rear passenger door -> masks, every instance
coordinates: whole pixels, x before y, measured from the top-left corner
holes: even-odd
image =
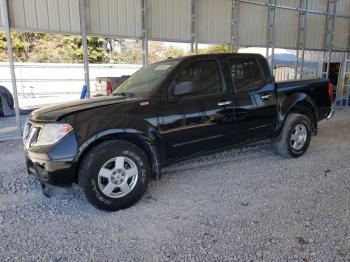
[[[235,128],[236,132],[235,139],[237,143],[246,142],[250,140],[254,140],[266,138],[271,134],[275,127],[277,117],[276,94],[273,80],[269,73],[268,66],[265,60],[252,57],[241,57],[239,58],[233,58],[228,60],[229,69],[231,77],[233,88],[235,92],[235,109],[236,113],[235,122]]]
[[[162,111],[163,119],[161,129],[167,141],[167,153],[170,158],[181,158],[191,154],[222,146],[227,143],[226,138],[232,133],[234,121],[234,113],[232,99],[232,93],[227,93],[222,71],[218,60],[214,59],[201,59],[185,64],[178,72],[174,78],[167,91],[167,101],[163,102]],[[183,83],[192,83],[193,91],[185,95],[179,96],[174,95],[174,90],[175,86]]]

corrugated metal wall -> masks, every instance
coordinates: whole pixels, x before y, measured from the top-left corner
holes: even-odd
[[[139,0],[88,0],[87,11],[87,26],[89,34],[93,35],[132,38],[138,38],[142,36],[141,27],[141,1]],[[74,1],[78,0],[71,0]]]
[[[327,4],[328,0],[309,0],[308,3],[308,8],[311,10],[321,12],[326,12],[327,8]]]
[[[350,1],[348,0],[338,0],[337,3],[337,7],[336,12],[338,15],[342,15],[347,16],[349,15],[350,7]]]
[[[2,3],[0,3],[0,28],[4,27],[3,26],[2,21]]]
[[[79,9],[79,0],[8,0],[11,26],[14,30],[36,31],[69,34],[80,34]],[[142,0],[85,0],[87,4],[87,26],[89,34],[109,37],[142,38]],[[192,0],[147,0],[148,21],[147,26],[149,40],[154,40],[188,42],[191,40],[191,12]],[[196,25],[197,39],[198,43],[230,43],[231,35],[232,0],[195,0],[197,8]],[[266,46],[266,41],[268,7],[267,0],[250,0],[262,4],[260,5],[251,3],[247,0],[241,0],[238,26],[239,40],[239,46]],[[277,0],[277,4],[282,7],[276,9],[275,47],[295,49],[297,36],[299,11],[286,9],[299,7],[299,1],[293,0]],[[326,12],[328,0],[309,0],[309,11],[307,25],[306,49],[323,49],[326,15],[314,12]],[[335,18],[334,49],[343,51],[347,48],[350,19],[342,17]],[[350,0],[337,0],[337,16],[350,16]]]
[[[266,7],[250,4],[242,3],[240,4],[239,25],[239,41],[241,46],[264,46],[266,43],[266,34],[267,30],[266,28],[268,11]]]
[[[349,36],[350,35],[345,33],[348,32],[349,32],[349,28],[350,22],[349,24],[349,19],[343,18],[336,18],[335,21],[334,40],[334,44],[333,42],[334,48],[334,49],[341,50],[345,50],[348,48],[347,47]]]
[[[317,49],[321,49],[323,48],[324,38],[325,25],[326,21],[326,16],[323,15],[310,13],[307,18],[307,25],[306,44],[306,48],[313,49],[311,48]]]
[[[147,4],[148,18],[148,23],[149,37],[150,39],[170,41],[190,41],[191,37],[191,0],[148,0]]]
[[[299,7],[299,1],[295,0],[294,1],[286,0],[277,0],[277,5],[283,6],[292,7],[296,8]]]
[[[198,41],[206,43],[229,43],[231,38],[231,20],[232,0],[218,0],[214,1],[210,0],[198,0],[197,4],[198,8],[197,15],[198,13],[198,23],[197,27],[198,33]]]
[[[80,33],[79,10],[79,4],[77,0],[58,0],[54,1],[50,0],[9,0],[9,14],[12,27],[18,30],[34,31],[75,34]]]
[[[296,47],[298,26],[298,22],[299,14],[297,11],[293,11],[284,9],[277,9],[276,12],[275,35],[275,46],[278,47],[289,48],[291,49]]]

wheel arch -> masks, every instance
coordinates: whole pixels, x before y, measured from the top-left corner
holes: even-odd
[[[161,147],[159,141],[160,137],[149,137],[144,133],[138,130],[132,129],[109,129],[101,132],[95,135],[82,144],[79,148],[75,161],[75,165],[74,174],[75,182],[77,182],[79,178],[79,172],[80,166],[84,158],[94,147],[103,142],[110,140],[121,140],[129,142],[134,144],[142,149],[146,154],[150,162],[152,170],[152,176],[157,179],[159,179],[161,175],[160,169],[164,159],[161,159]]]
[[[313,130],[312,130],[314,135],[318,134],[317,133],[317,127],[318,117],[317,108],[315,103],[311,97],[304,93],[296,93],[288,97],[281,107],[280,113],[279,116],[279,125],[278,130],[279,132],[282,128],[288,115],[291,113],[298,113],[306,116],[310,119]]]

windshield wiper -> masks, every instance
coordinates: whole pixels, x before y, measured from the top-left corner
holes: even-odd
[[[128,92],[120,92],[118,93],[113,93],[114,96],[122,96],[129,97],[133,97],[136,95],[134,93]]]

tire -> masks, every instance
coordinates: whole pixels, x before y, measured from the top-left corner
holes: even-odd
[[[312,132],[312,126],[310,120],[305,115],[294,113],[290,113],[287,117],[280,135],[279,141],[275,142],[275,147],[278,153],[286,157],[291,157],[295,158],[299,157],[304,154],[307,150],[309,146],[311,138]]]
[[[80,166],[79,175],[79,184],[85,197],[92,205],[101,210],[108,211],[116,211],[120,209],[124,209],[130,207],[140,199],[146,190],[148,185],[151,172],[149,160],[145,153],[137,146],[128,142],[120,140],[113,140],[104,142],[94,147],[84,158]]]

